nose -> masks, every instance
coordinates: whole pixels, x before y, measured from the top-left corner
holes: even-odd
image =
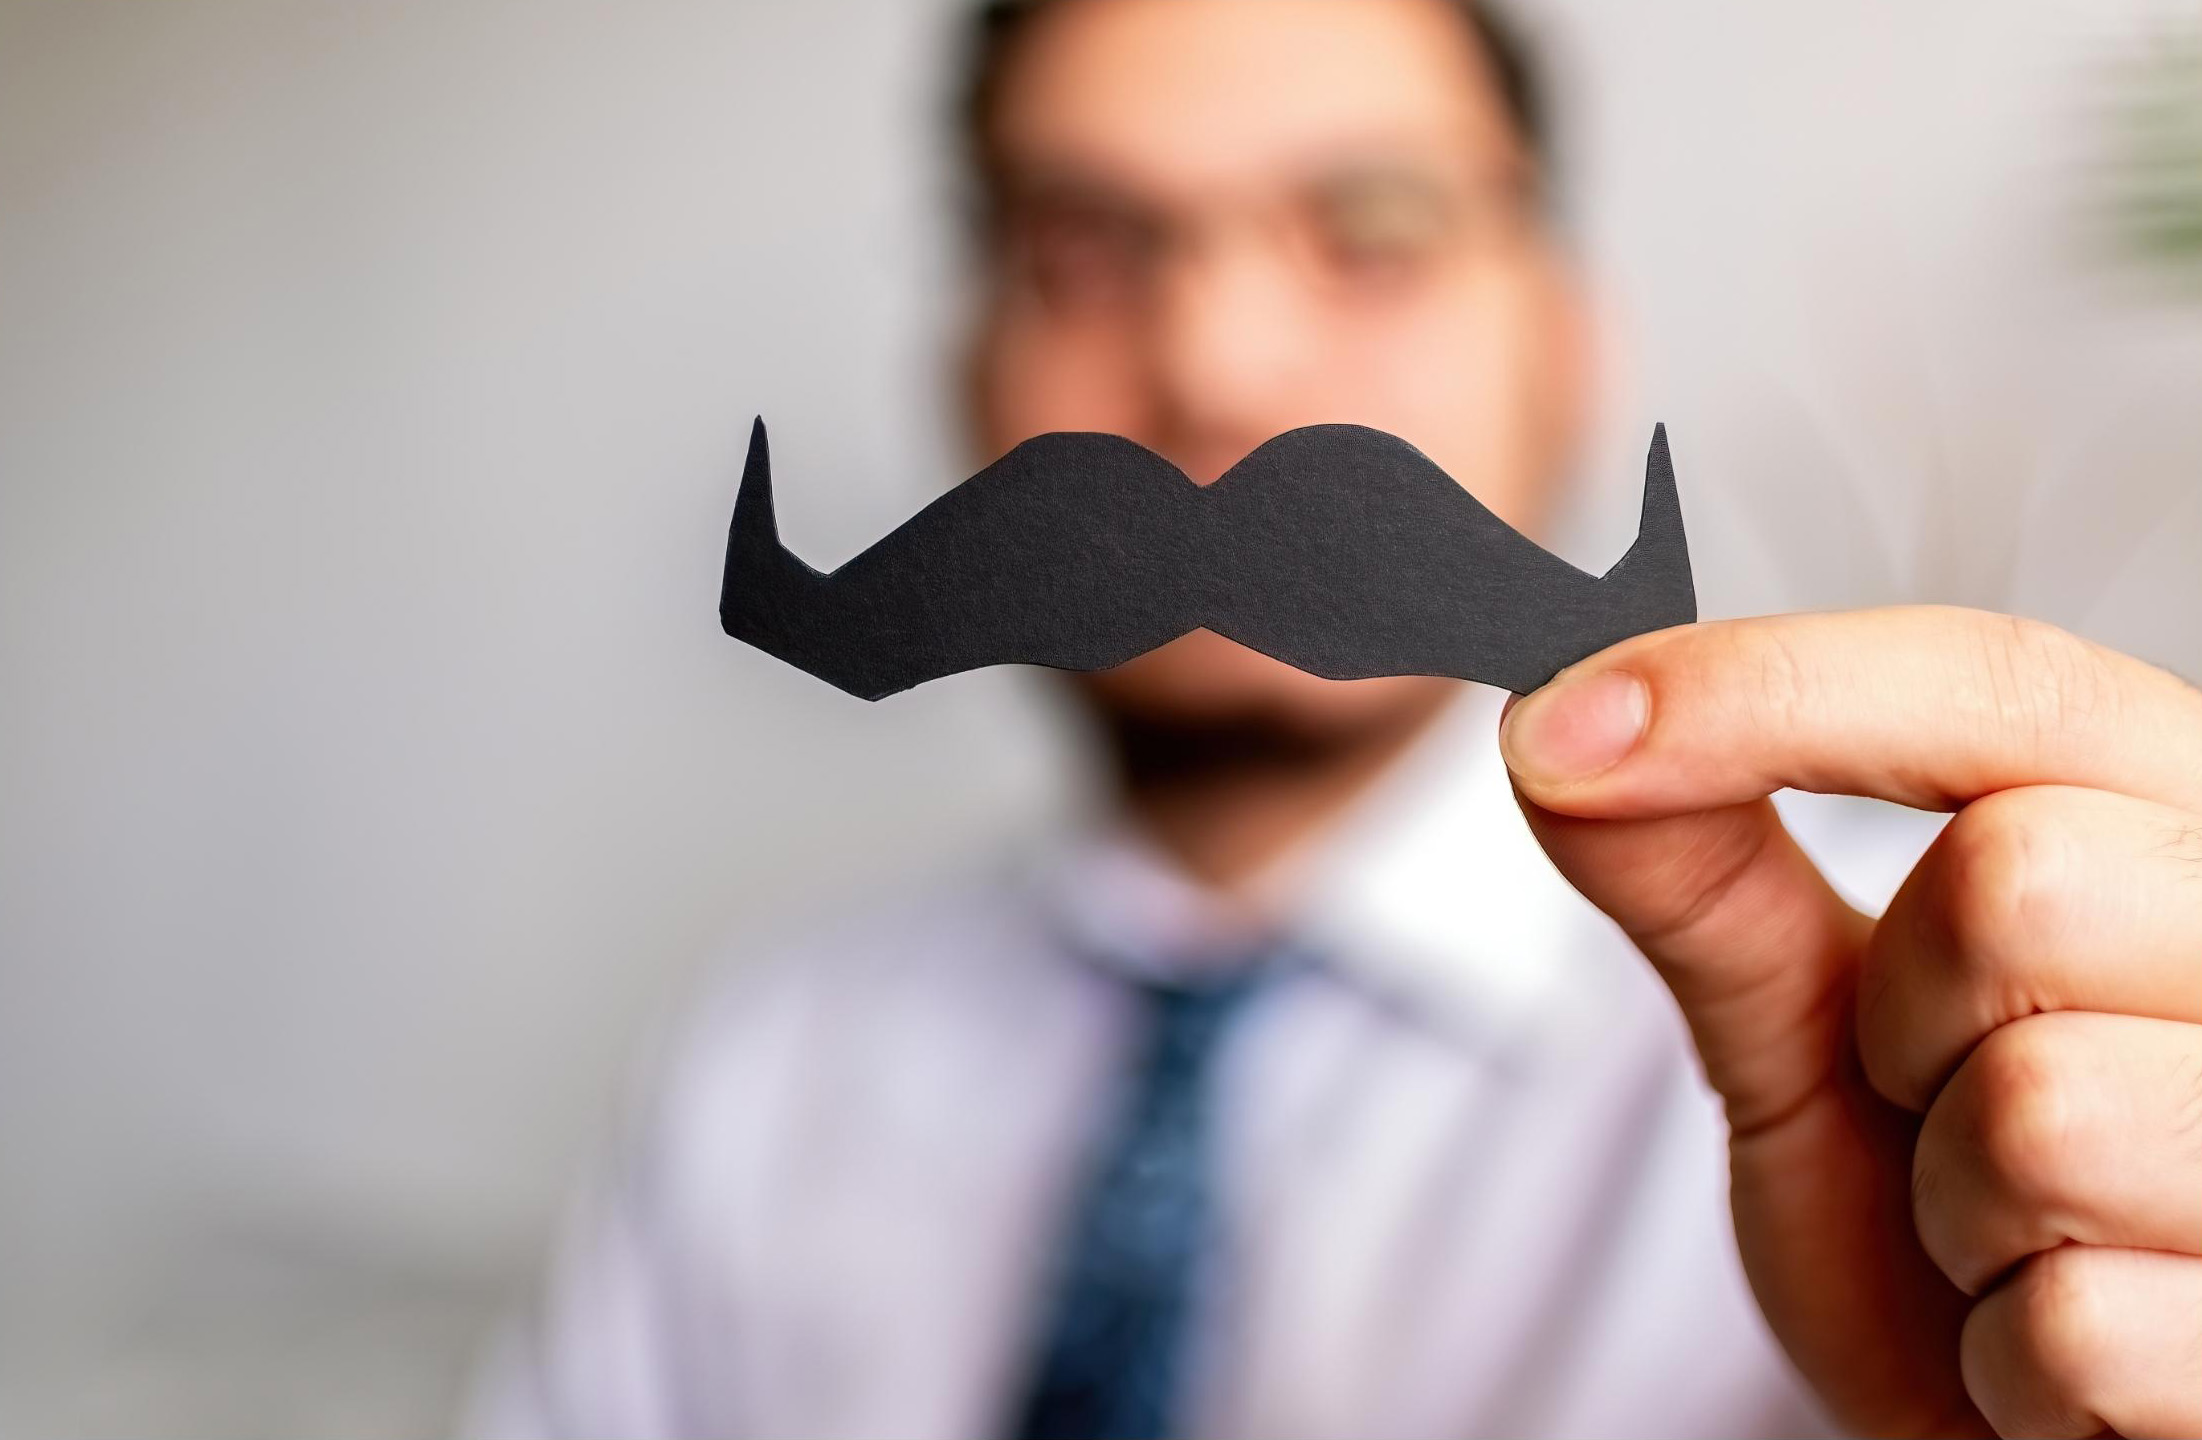
[[[1314,317],[1280,258],[1258,253],[1254,246],[1217,246],[1180,257],[1166,276],[1150,316],[1146,361],[1155,447],[1198,482],[1207,485],[1263,441],[1315,418],[1309,411],[1322,352]]]

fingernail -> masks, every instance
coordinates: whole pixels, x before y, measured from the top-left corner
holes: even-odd
[[[1637,746],[1648,725],[1650,705],[1648,689],[1638,676],[1624,671],[1606,670],[1583,676],[1564,675],[1516,704],[1502,726],[1501,747],[1509,768],[1524,780],[1543,785],[1566,785],[1592,778],[1619,763]]]

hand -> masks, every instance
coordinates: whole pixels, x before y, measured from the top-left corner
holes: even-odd
[[[1501,742],[1531,825],[1560,869],[1643,949],[1677,997],[1731,1126],[1732,1201],[1739,1244],[1755,1293],[1779,1340],[1840,1422],[1870,1433],[2039,1435],[2202,1435],[2202,694],[2166,673],[2034,623],[1958,610],[1907,609],[1690,626],[1636,638],[1582,663],[1509,710]],[[1784,786],[1957,812],[1877,923],[1842,902],[1780,825],[1767,796]]]

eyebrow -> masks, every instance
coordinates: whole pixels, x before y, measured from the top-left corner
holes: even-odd
[[[1534,171],[1517,153],[1478,160],[1460,156],[1441,136],[1419,133],[1411,135],[1374,136],[1322,146],[1287,166],[1274,168],[1242,188],[1251,191],[1303,190],[1363,177],[1464,179],[1471,183],[1494,182],[1521,193],[1535,192]],[[1022,156],[1006,151],[998,152],[984,179],[984,198],[989,201],[1057,198],[1156,207],[1151,190],[1104,162],[1054,156]],[[1213,194],[1213,186],[1200,186],[1199,193]]]

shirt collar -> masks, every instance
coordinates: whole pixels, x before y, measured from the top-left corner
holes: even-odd
[[[1052,906],[1080,950],[1159,979],[1242,955],[1269,934],[1298,941],[1330,970],[1418,1015],[1477,1039],[1518,1047],[1579,1026],[1596,985],[1589,938],[1597,919],[1546,861],[1521,815],[1496,748],[1500,693],[1468,688],[1375,786],[1319,837],[1278,861],[1249,889],[1252,905],[1228,906],[1183,873],[1121,821],[1089,831],[1052,865],[1045,885]]]

